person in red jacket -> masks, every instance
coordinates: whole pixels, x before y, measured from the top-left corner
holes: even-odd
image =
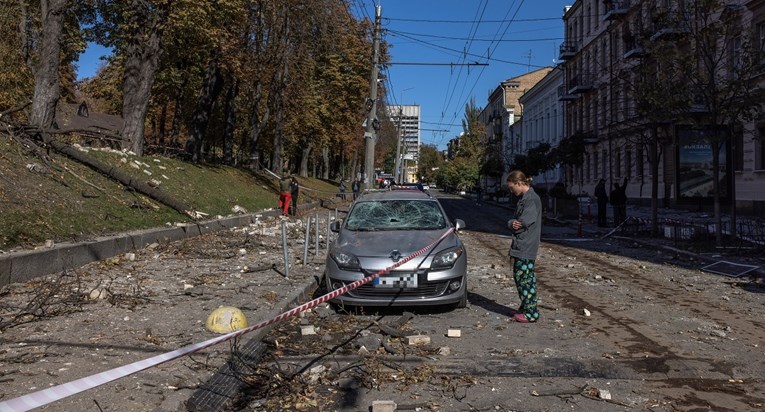
[[[278,207],[283,210],[283,215],[286,216],[289,214],[289,209],[291,202],[291,180],[288,174],[284,173],[279,183],[280,190],[280,194],[278,202]]]

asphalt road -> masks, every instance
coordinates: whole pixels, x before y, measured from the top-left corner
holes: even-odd
[[[438,194],[450,218],[464,219],[467,229],[460,234],[469,251],[469,306],[465,309],[438,308],[422,309],[357,310],[321,308],[277,327],[266,339],[271,348],[250,378],[250,388],[232,410],[320,410],[369,411],[374,401],[393,400],[399,410],[607,411],[634,410],[673,411],[680,410],[751,411],[764,409],[765,350],[763,290],[742,281],[698,271],[698,262],[630,242],[592,239],[574,239],[558,227],[545,227],[538,265],[541,321],[535,324],[517,324],[510,317],[519,303],[506,256],[509,210],[459,197]],[[313,326],[317,335],[301,335],[300,329]],[[430,341],[423,344],[410,344],[413,335]],[[459,337],[448,337],[448,330],[459,331]]]

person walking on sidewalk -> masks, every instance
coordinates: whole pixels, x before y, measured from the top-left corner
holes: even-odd
[[[539,315],[537,305],[538,301],[536,286],[535,263],[540,243],[542,219],[542,205],[539,197],[531,186],[532,179],[527,177],[522,171],[514,170],[509,175],[507,179],[507,187],[512,193],[520,198],[517,204],[514,218],[508,221],[508,226],[512,231],[511,243],[509,254],[513,261],[513,275],[521,303],[517,313],[512,316],[514,320],[521,323],[529,323],[538,321]]]
[[[598,219],[597,223],[598,227],[607,227],[607,214],[608,198],[605,187],[605,179],[600,179],[598,183],[595,188],[594,194],[597,199],[597,207]]]
[[[278,207],[283,211],[283,216],[287,216],[289,211],[289,207],[291,203],[291,191],[290,187],[291,181],[288,173],[285,172],[279,182],[280,194],[278,202]]]
[[[610,200],[613,208],[614,220],[614,227],[617,227],[626,220],[626,201],[627,203],[626,189],[628,178],[625,178],[621,187],[618,182],[613,184],[613,189],[611,193]]]

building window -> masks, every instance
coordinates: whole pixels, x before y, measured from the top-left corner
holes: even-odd
[[[737,77],[742,65],[742,39],[739,34],[731,39],[731,45],[730,49],[731,53],[730,58],[731,76]]]
[[[636,168],[636,173],[637,177],[642,177],[644,174],[644,169],[643,171],[644,163],[644,158],[643,149],[642,145],[637,145],[636,150],[636,160],[635,164]]]
[[[595,178],[597,179],[600,175],[598,169],[599,164],[598,159],[598,155],[597,151],[594,151],[593,154],[593,173]]]
[[[617,150],[615,154],[615,157],[614,172],[616,176],[620,177],[622,176],[621,171],[621,151]]]
[[[631,178],[632,164],[632,154],[631,150],[629,148],[625,149],[625,177],[630,178]]]
[[[603,173],[602,177],[604,178],[607,176],[608,170],[608,152],[604,149],[602,152],[602,169]]]

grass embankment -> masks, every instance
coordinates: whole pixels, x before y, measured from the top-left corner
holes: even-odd
[[[50,240],[57,242],[86,240],[97,236],[191,221],[189,217],[134,191],[96,171],[69,158],[51,151],[44,161],[6,135],[0,135],[0,250],[27,249],[39,246]],[[227,166],[194,164],[159,156],[137,156],[109,151],[89,150],[89,155],[142,181],[158,183],[160,190],[211,218],[220,215],[231,215],[233,207],[238,205],[251,213],[276,207],[278,199],[278,181],[269,175]],[[300,203],[331,197],[330,193],[336,190],[333,183],[314,179],[297,177],[301,186]]]

